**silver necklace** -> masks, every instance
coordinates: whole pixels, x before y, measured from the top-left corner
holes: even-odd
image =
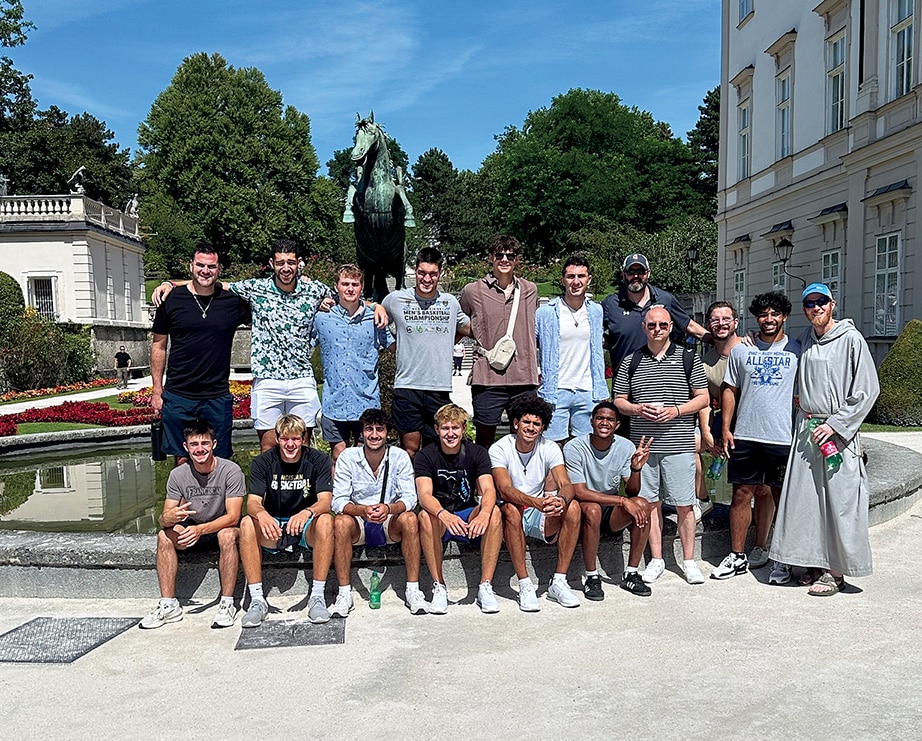
[[[577,317],[582,309],[582,307],[574,311],[565,300],[563,302],[569,311],[575,327],[579,327],[579,321]]]
[[[517,454],[523,467],[523,473],[527,476],[527,466],[534,454],[535,450],[530,451],[524,458],[522,453],[516,449]]]
[[[203,307],[196,293],[193,291],[191,291],[197,305],[202,312],[202,318],[205,319],[207,318],[207,313],[210,308],[214,295],[209,296],[207,304]]]

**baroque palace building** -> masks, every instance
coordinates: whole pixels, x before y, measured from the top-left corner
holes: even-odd
[[[878,364],[908,320],[922,316],[922,265],[916,270],[919,172],[922,168],[922,124],[919,41],[913,24],[922,11],[922,0],[732,0],[722,0],[721,130],[718,207],[719,249],[717,295],[734,298],[746,328],[755,326],[745,309],[755,294],[775,289],[787,291],[795,306],[791,331],[807,326],[799,305],[802,280],[827,282],[837,297],[838,317],[851,317],[868,340]]]

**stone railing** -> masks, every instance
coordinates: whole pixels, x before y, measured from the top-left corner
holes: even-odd
[[[138,228],[138,219],[82,195],[73,194],[67,195],[33,196],[7,196],[0,198],[0,221],[13,222],[62,222],[83,221],[97,225],[126,237],[140,240]]]

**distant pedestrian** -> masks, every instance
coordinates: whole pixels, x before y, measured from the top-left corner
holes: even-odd
[[[123,344],[115,355],[115,370],[117,374],[117,383],[116,388],[127,389],[131,363],[131,358]]]
[[[453,350],[454,375],[461,376],[462,374],[462,366],[465,355],[465,348],[463,342],[459,341],[454,345]]]

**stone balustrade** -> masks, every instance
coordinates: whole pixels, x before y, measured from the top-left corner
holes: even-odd
[[[0,198],[0,222],[24,223],[35,222],[69,222],[80,221],[91,223],[129,238],[140,241],[138,219],[83,195],[71,194],[66,195],[32,196],[7,196]]]

